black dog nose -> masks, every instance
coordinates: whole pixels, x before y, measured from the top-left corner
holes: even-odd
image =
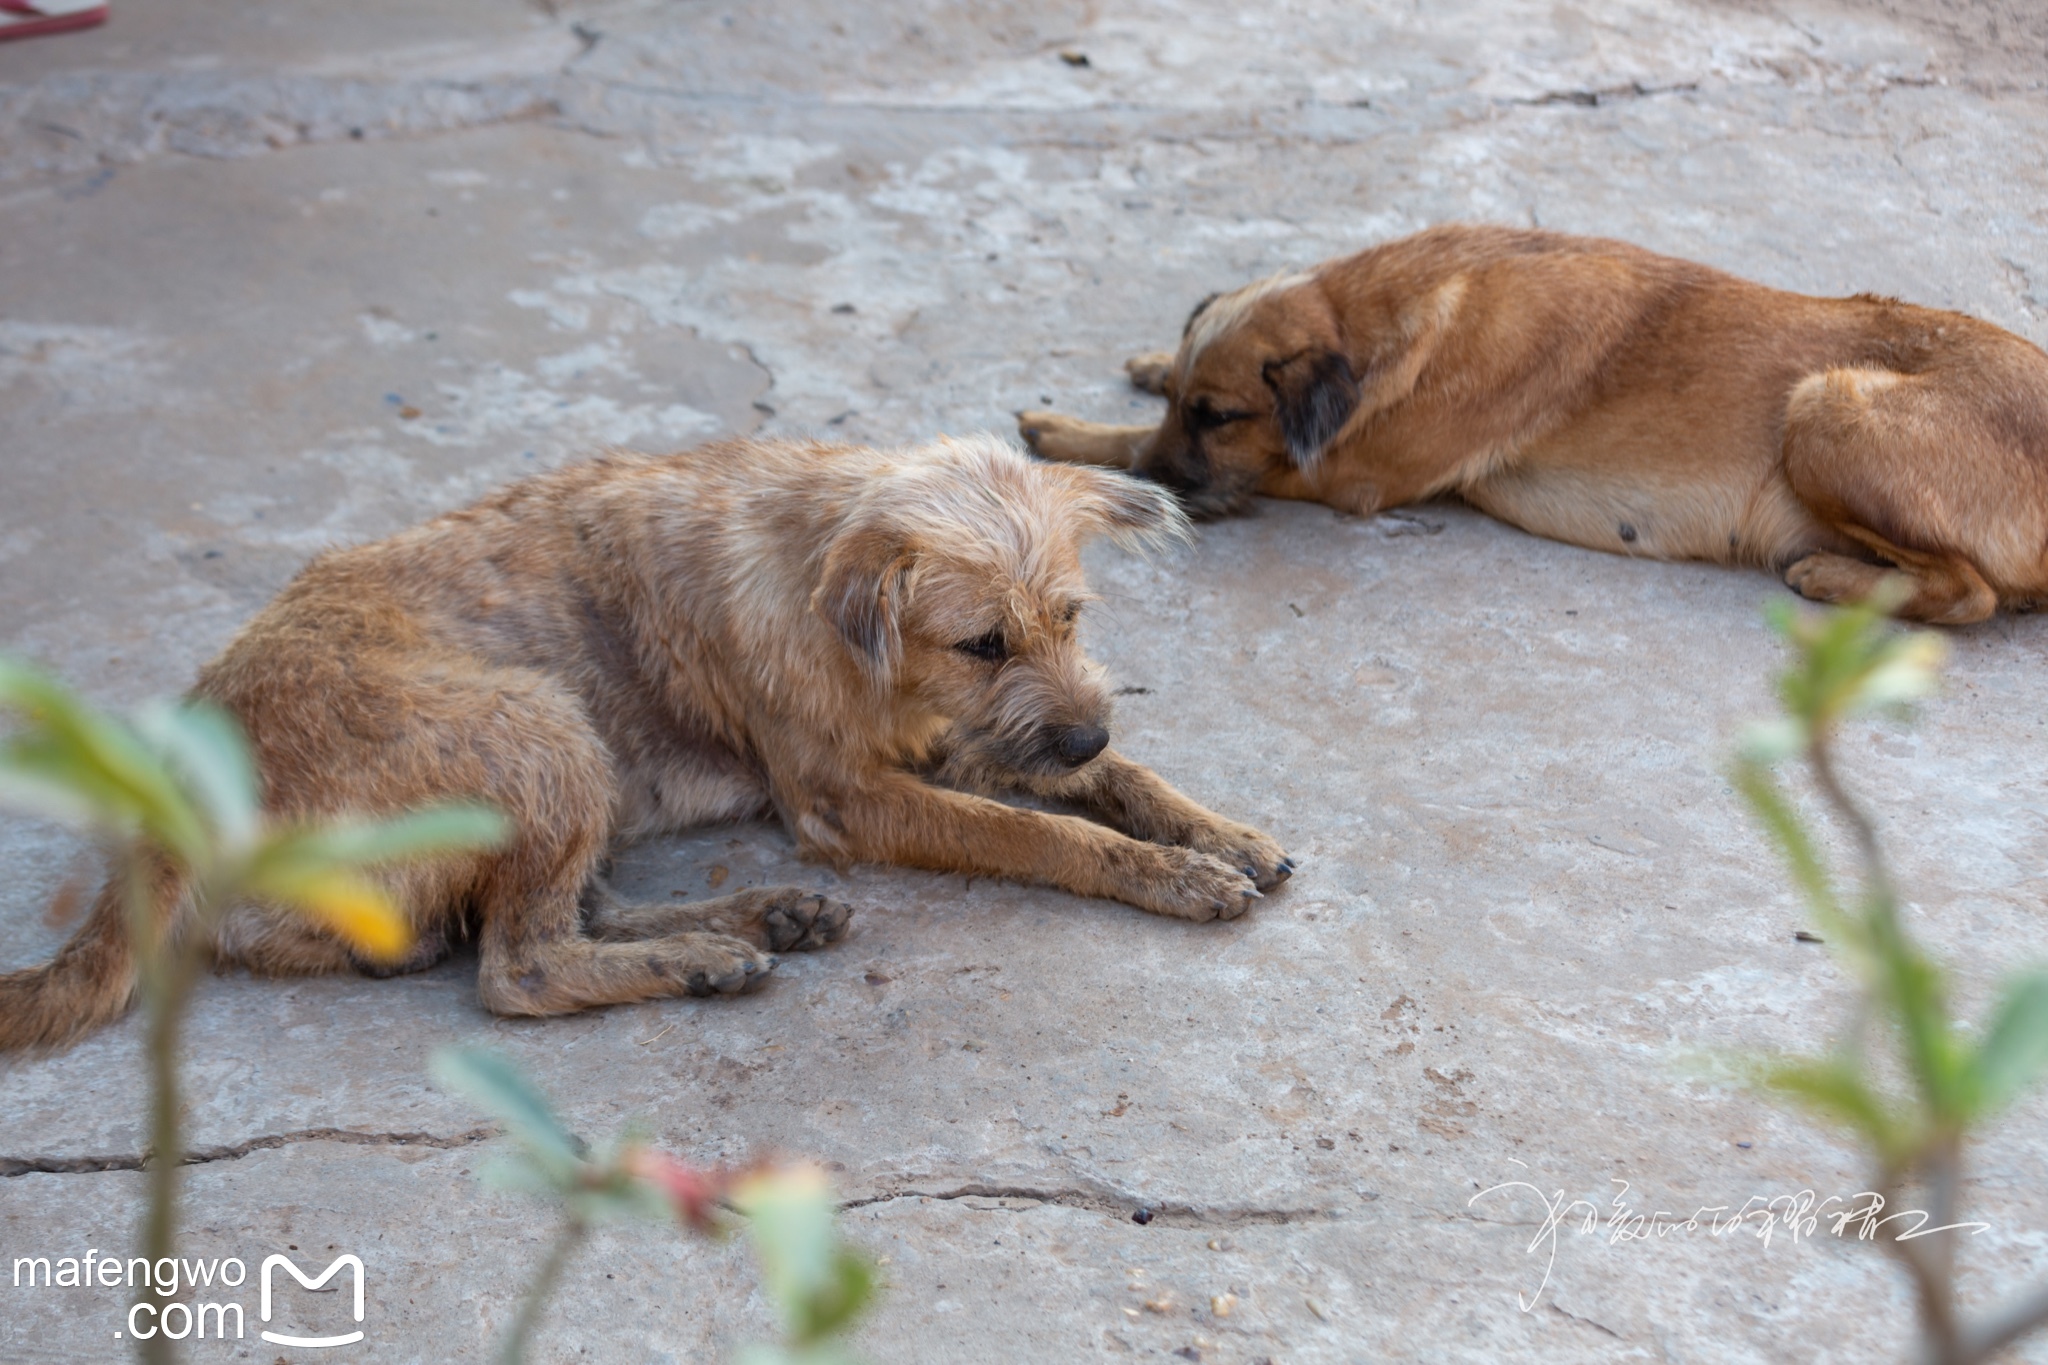
[[[1059,737],[1056,743],[1056,750],[1061,760],[1072,767],[1078,767],[1092,760],[1104,750],[1109,740],[1108,730],[1098,725],[1068,727]]]

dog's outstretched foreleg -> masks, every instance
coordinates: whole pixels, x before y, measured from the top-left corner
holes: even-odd
[[[978,796],[932,786],[906,774],[876,782],[829,804],[812,800],[794,822],[806,851],[829,859],[870,861],[1004,877],[1050,884],[1080,895],[1113,898],[1159,914],[1194,920],[1237,918],[1260,893],[1241,867],[1192,848],[1136,840],[1082,818],[1020,809]]]
[[[1115,426],[1087,422],[1058,413],[1043,411],[1029,411],[1018,414],[1019,432],[1028,448],[1046,460],[1129,469],[1140,444],[1154,433],[1155,426]]]
[[[1072,803],[1134,838],[1189,847],[1244,870],[1262,892],[1287,880],[1295,866],[1278,842],[1255,828],[1223,818],[1185,796],[1151,770],[1108,749],[1077,772],[1043,784],[1042,794]]]

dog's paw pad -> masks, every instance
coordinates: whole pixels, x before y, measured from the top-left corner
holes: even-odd
[[[775,952],[808,951],[824,947],[843,938],[850,924],[853,912],[850,906],[821,895],[805,894],[771,907],[762,918],[768,945]]]

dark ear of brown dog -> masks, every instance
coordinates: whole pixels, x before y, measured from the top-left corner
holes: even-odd
[[[1337,351],[1317,346],[1262,366],[1262,376],[1276,398],[1276,417],[1293,463],[1304,471],[1313,467],[1359,406],[1361,387],[1348,358]]]
[[[885,682],[893,675],[901,656],[900,623],[916,553],[903,534],[884,525],[856,524],[840,532],[826,554],[820,582],[813,596],[812,607],[834,627],[862,665],[876,680]]]
[[[1085,466],[1054,466],[1080,494],[1078,510],[1113,540],[1127,548],[1172,538],[1186,539],[1189,534],[1186,517],[1172,493],[1158,483],[1107,470]]]

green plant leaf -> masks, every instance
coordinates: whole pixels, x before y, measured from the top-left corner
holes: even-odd
[[[187,703],[157,702],[140,709],[135,718],[137,731],[161,756],[206,815],[219,842],[229,851],[244,852],[254,847],[261,833],[262,819],[259,781],[249,748],[238,723],[226,711],[204,701]]]
[[[850,1249],[841,1247],[832,1255],[829,1279],[805,1301],[802,1321],[794,1336],[797,1345],[812,1345],[842,1331],[858,1317],[872,1296],[875,1282],[873,1268],[865,1257]]]
[[[1888,1159],[1904,1151],[1908,1140],[1907,1127],[1895,1118],[1884,1099],[1867,1085],[1858,1068],[1841,1058],[1795,1059],[1766,1067],[1761,1078],[1769,1088],[1797,1100],[1817,1112],[1860,1133]]]
[[[120,832],[136,824],[133,814],[115,815],[107,803],[70,781],[38,771],[37,766],[22,763],[15,753],[0,748],[0,804],[21,813],[78,828]]]
[[[473,802],[435,805],[389,819],[341,823],[293,835],[287,843],[282,840],[276,856],[316,860],[337,868],[381,865],[500,846],[511,835],[511,823],[494,808]]]
[[[1756,761],[1737,760],[1730,773],[1732,783],[1742,793],[1788,863],[1797,887],[1831,934],[1855,944],[1861,940],[1842,913],[1829,872],[1803,821],[1783,794],[1768,770]]]
[[[782,1314],[788,1336],[797,1343],[811,1342],[845,1323],[862,1305],[873,1281],[864,1261],[849,1267],[837,1242],[835,1223],[837,1210],[828,1181],[816,1167],[802,1166],[765,1171],[741,1181],[733,1190],[732,1203],[748,1220],[746,1231],[762,1267],[765,1286]]]
[[[1743,760],[1760,765],[1770,765],[1803,752],[1810,741],[1810,733],[1802,721],[1790,716],[1768,721],[1755,723],[1747,727],[1741,736],[1738,751]]]
[[[507,1060],[496,1054],[476,1049],[445,1048],[435,1053],[431,1069],[437,1078],[499,1119],[560,1193],[572,1189],[585,1164],[578,1143],[560,1123],[544,1099]]]
[[[1982,1117],[1997,1112],[2031,1085],[2048,1064],[2048,974],[2034,973],[2013,983],[1994,1010],[1988,1032],[1970,1060],[1972,1091],[1971,1117]]]
[[[89,823],[120,833],[140,827],[168,853],[191,866],[202,864],[210,851],[202,822],[166,769],[128,729],[94,710],[69,689],[38,671],[0,659],[0,706],[20,713],[29,724],[0,749],[0,767],[28,779],[15,785],[16,796],[49,795],[52,785],[70,789],[74,797],[39,809],[75,821],[83,804],[94,810]]]

